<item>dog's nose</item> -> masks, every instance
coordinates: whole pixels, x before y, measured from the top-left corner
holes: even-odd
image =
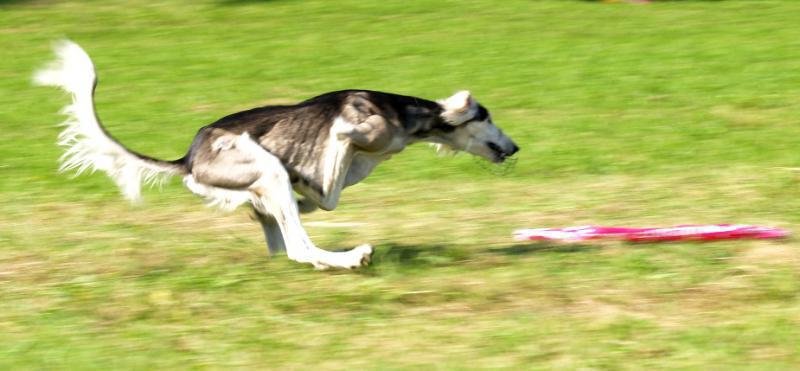
[[[518,152],[519,151],[519,147],[515,144],[512,144],[512,148],[510,152],[509,151],[509,156],[511,156]]]

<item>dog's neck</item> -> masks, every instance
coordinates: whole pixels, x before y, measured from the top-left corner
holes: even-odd
[[[408,144],[421,141],[427,141],[434,137],[437,132],[448,132],[453,130],[452,126],[445,122],[442,116],[443,109],[438,103],[417,98],[405,105],[402,110],[401,121],[408,137]]]

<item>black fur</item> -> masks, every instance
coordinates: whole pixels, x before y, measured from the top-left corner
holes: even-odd
[[[442,108],[438,103],[421,98],[368,90],[343,90],[331,92],[314,97],[294,105],[264,106],[228,115],[207,126],[200,129],[187,154],[183,160],[188,171],[190,171],[196,154],[204,143],[207,145],[214,129],[221,129],[228,133],[239,134],[246,132],[269,152],[278,157],[293,177],[310,178],[298,173],[298,169],[307,166],[311,160],[318,161],[333,122],[348,104],[356,110],[369,114],[389,115],[395,119],[394,124],[402,126],[409,135],[418,139],[423,139],[438,131],[446,133],[455,130],[453,126],[446,123],[441,118]],[[380,112],[370,112],[376,109]]]

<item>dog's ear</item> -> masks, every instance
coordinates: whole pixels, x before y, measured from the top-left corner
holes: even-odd
[[[448,123],[454,125],[458,125],[469,119],[477,108],[477,103],[474,99],[469,91],[464,90],[458,92],[447,98],[438,102],[443,109],[442,118]]]
[[[467,112],[471,107],[475,105],[475,102],[470,92],[465,90],[458,92],[447,98],[442,101],[443,108],[447,111],[463,113]]]

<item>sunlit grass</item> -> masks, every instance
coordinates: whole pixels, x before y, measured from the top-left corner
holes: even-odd
[[[800,67],[800,4],[789,1],[679,1],[639,5],[576,1],[444,2],[283,1],[101,2],[0,1],[0,122],[4,131],[0,147],[0,365],[2,369],[328,368],[590,368],[613,369],[729,367],[786,369],[800,363],[800,253],[794,240],[632,245],[613,242],[573,245],[516,243],[510,237],[513,228],[599,224],[640,226],[731,222],[773,225],[796,231],[800,211]],[[339,210],[306,216],[311,237],[325,249],[345,249],[367,241],[377,247],[373,265],[357,272],[319,272],[281,257],[268,259],[260,229],[244,209],[230,214],[207,209],[175,181],[160,190],[145,191],[145,204],[130,207],[103,175],[70,177],[57,174],[57,111],[68,99],[55,91],[30,87],[31,72],[50,59],[50,42],[66,35],[82,45],[94,58],[100,78],[96,107],[111,132],[131,148],[163,158],[180,158],[198,128],[234,111],[264,104],[293,102],[336,88],[368,88],[437,99],[467,87],[491,110],[495,119],[522,147],[514,172],[499,177],[468,156],[438,157],[426,146],[414,146],[381,166],[371,178],[345,192]]]

